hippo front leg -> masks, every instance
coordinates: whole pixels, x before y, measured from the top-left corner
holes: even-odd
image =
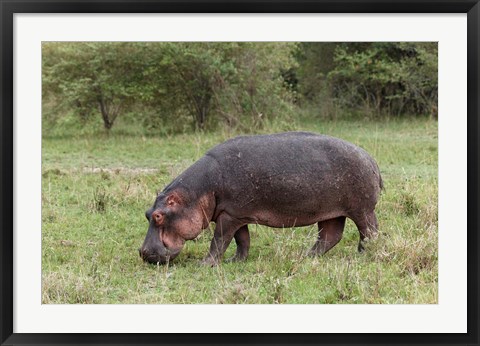
[[[213,239],[212,239],[209,252],[202,262],[203,264],[213,266],[217,265],[221,260],[225,252],[233,238],[235,234],[241,227],[246,224],[237,219],[233,218],[229,215],[225,213],[219,215],[216,221],[216,225]]]
[[[245,261],[248,256],[250,244],[250,236],[249,232],[248,225],[244,225],[234,233],[234,237],[237,247],[236,254],[231,258],[227,260],[233,262],[240,261]]]

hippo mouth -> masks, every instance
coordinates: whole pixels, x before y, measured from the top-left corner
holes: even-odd
[[[138,249],[140,257],[146,262],[154,264],[165,264],[173,260],[179,254],[181,249],[167,248],[161,239],[161,231],[152,222],[147,233],[146,237],[142,246]]]
[[[177,257],[180,252],[181,251],[171,251],[165,248],[165,254],[153,253],[147,253],[143,252],[143,254],[140,248],[139,250],[139,254],[143,261],[152,264],[162,264],[162,265],[172,261],[173,259]]]

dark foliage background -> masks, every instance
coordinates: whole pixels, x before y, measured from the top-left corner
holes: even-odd
[[[96,131],[102,128],[108,133],[119,121],[126,128],[144,133],[178,133],[196,129],[209,130],[226,127],[242,131],[254,131],[274,122],[287,128],[300,112],[317,118],[381,117],[437,117],[437,59],[438,47],[436,43],[415,42],[329,43],[284,43],[221,42],[191,43],[71,42],[67,43],[51,42],[42,45],[43,117],[43,132],[61,132],[68,129]]]

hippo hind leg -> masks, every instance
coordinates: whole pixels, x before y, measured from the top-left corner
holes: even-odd
[[[228,261],[245,261],[248,256],[250,244],[250,236],[249,232],[248,225],[244,225],[237,230],[234,235],[234,238],[237,246],[236,253],[232,258],[228,259]]]
[[[316,242],[312,248],[309,252],[309,255],[315,256],[318,255],[322,255],[328,251],[340,241],[342,237],[345,224],[346,217],[342,216],[336,218],[318,222],[318,237]]]
[[[360,238],[358,246],[358,251],[363,253],[364,249],[364,245],[363,245],[366,240],[371,239],[376,237],[378,232],[378,222],[374,211],[372,211],[365,214],[365,213],[360,216],[352,217],[352,219],[356,225],[360,234]]]

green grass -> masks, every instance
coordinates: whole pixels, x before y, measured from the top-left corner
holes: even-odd
[[[120,303],[125,304],[160,303],[246,303],[261,304],[280,303],[301,304],[347,303],[427,304],[438,303],[438,237],[437,122],[425,119],[366,121],[361,120],[341,121],[310,119],[287,127],[328,134],[346,139],[363,147],[376,157],[386,186],[376,210],[380,225],[379,237],[367,244],[367,251],[361,254],[356,251],[359,235],[353,223],[348,220],[342,241],[323,257],[307,258],[306,251],[315,243],[316,226],[281,230],[251,224],[251,246],[249,259],[243,263],[223,263],[214,269],[200,265],[200,260],[206,255],[213,232],[207,229],[196,241],[189,241],[177,259],[168,266],[149,265],[142,262],[137,251],[148,229],[144,213],[152,204],[156,193],[212,146],[236,134],[225,131],[199,134],[185,134],[162,137],[136,135],[120,129],[109,136],[98,135],[44,136],[42,143],[42,303]],[[235,253],[234,241],[226,252],[226,259]],[[282,125],[277,127],[269,132],[283,130]]]

